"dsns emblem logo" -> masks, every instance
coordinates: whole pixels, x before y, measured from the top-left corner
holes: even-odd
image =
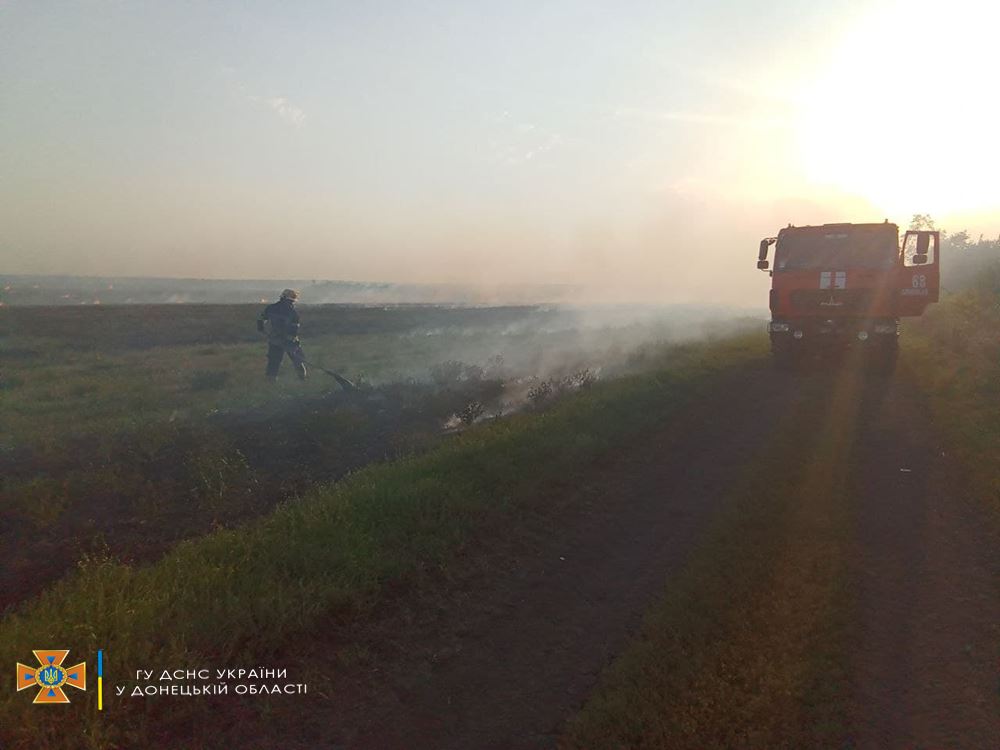
[[[39,667],[31,667],[17,662],[17,691],[37,686],[39,690],[33,703],[70,703],[69,699],[63,688],[69,686],[86,691],[86,663],[82,662],[72,667],[67,668],[62,666],[69,652],[68,650],[35,650],[33,652],[39,664]]]

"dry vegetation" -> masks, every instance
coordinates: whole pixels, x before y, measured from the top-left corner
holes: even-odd
[[[5,416],[0,434],[0,609],[39,591],[85,557],[108,555],[133,564],[154,560],[179,540],[248,521],[320,482],[332,481],[366,464],[420,453],[443,439],[442,425],[469,426],[487,416],[515,412],[526,398],[524,383],[541,375],[559,383],[561,375],[589,362],[623,371],[629,367],[628,351],[673,332],[664,321],[637,331],[587,333],[563,312],[537,308],[462,309],[419,306],[372,308],[329,306],[303,309],[308,355],[343,371],[362,385],[358,393],[346,394],[321,371],[301,385],[288,371],[276,389],[262,379],[264,347],[254,332],[254,306],[165,306],[111,308],[6,308],[0,312],[0,379]],[[585,384],[567,378],[563,393]],[[18,540],[35,539],[30,549]]]
[[[223,407],[225,389],[242,383],[240,368],[260,365],[256,345],[162,347],[139,353],[123,348],[79,355],[80,379],[63,376],[59,386],[90,395],[107,359],[123,374],[132,356],[186,362],[172,377],[174,398],[199,404],[180,419],[152,406],[139,421],[122,421],[106,399],[95,414],[105,436],[75,430],[71,439],[30,426],[48,407],[21,401],[22,433],[7,433],[4,513],[15,520],[13,541],[104,513],[163,529],[179,521],[191,540],[169,549],[179,537],[164,538],[149,566],[102,543],[79,547],[77,572],[6,615],[0,625],[3,656],[9,661],[54,638],[82,650],[105,647],[124,664],[194,663],[203,658],[258,661],[328,618],[350,619],[370,610],[385,592],[425,568],[447,568],[464,539],[487,517],[494,524],[522,502],[536,502],[538,484],[600,457],[621,437],[640,435],[717,375],[763,355],[763,336],[692,346],[638,350],[629,360],[642,373],[608,379],[605,361],[572,359],[561,373],[532,374],[487,348],[497,342],[478,334],[469,349],[481,357],[458,358],[412,331],[359,340],[335,339],[338,353],[356,350],[390,373],[423,342],[424,380],[369,387],[358,402],[321,388],[295,398],[253,389]],[[854,376],[828,381],[804,383],[820,413],[803,412],[760,447],[705,544],[648,615],[642,634],[606,672],[599,687],[562,741],[566,747],[835,747],[844,742],[845,662],[853,625],[849,559],[853,508],[844,502],[851,433],[864,409],[864,385]],[[995,408],[1000,362],[998,291],[987,276],[980,286],[948,296],[927,318],[908,326],[900,372],[925,394],[993,509],[1000,509],[1000,486],[994,464],[979,460],[1000,450]],[[137,711],[120,702],[113,726],[79,712],[85,747],[100,748],[124,742],[140,746],[178,717]],[[28,711],[13,693],[0,700],[1,737],[65,747],[64,734]],[[20,342],[5,350],[5,396],[46,377],[41,357],[57,350],[53,342]],[[333,485],[330,466],[341,472],[386,457],[399,460],[359,471]],[[449,415],[467,429],[443,439],[441,428]],[[81,497],[106,503],[87,516],[78,504]],[[510,399],[532,407],[507,419]],[[808,429],[818,419],[827,430]],[[534,340],[540,351],[553,342]]]
[[[3,657],[13,659],[39,639],[69,641],[82,651],[105,647],[122,664],[194,663],[203,657],[257,662],[297,635],[332,617],[352,617],[372,606],[386,587],[396,585],[420,568],[446,565],[463,538],[483,520],[510,512],[520,502],[538,501],[537,486],[605,453],[622,436],[644,431],[711,381],[711,376],[759,354],[760,337],[725,344],[676,347],[661,355],[655,374],[633,376],[594,385],[538,414],[526,413],[475,428],[423,455],[363,470],[334,485],[320,485],[261,520],[234,530],[221,530],[181,544],[154,565],[141,567],[102,557],[88,559],[76,573],[4,618],[0,626]],[[90,713],[79,713],[79,725],[92,748],[123,741],[145,745],[157,722],[169,717],[138,712],[123,700],[111,699],[115,723],[100,722]],[[10,694],[0,702],[0,724],[13,742],[44,740],[55,748],[68,739]]]

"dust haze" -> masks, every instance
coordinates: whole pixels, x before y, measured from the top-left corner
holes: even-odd
[[[912,212],[936,210],[926,195],[892,209],[865,193],[804,172],[802,94],[813,88],[788,72],[820,74],[841,26],[815,8],[813,22],[778,11],[734,8],[724,56],[712,18],[678,20],[670,7],[634,7],[620,14],[572,5],[480,9],[445,5],[434,11],[319,8],[160,6],[138,3],[71,4],[61,8],[14,2],[0,21],[5,116],[0,122],[0,269],[4,274],[117,278],[319,280],[398,288],[381,296],[353,289],[347,297],[323,296],[310,301],[528,303],[532,302],[759,305],[767,282],[753,267],[756,242],[788,223],[904,221]],[[796,40],[763,59],[758,41],[764,37]]]

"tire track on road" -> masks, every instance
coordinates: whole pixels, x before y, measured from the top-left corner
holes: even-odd
[[[916,390],[904,383],[894,382],[881,399],[874,401],[858,439],[855,461],[857,466],[859,641],[854,657],[856,700],[852,745],[860,750],[903,748],[968,748],[972,750],[1000,747],[1000,700],[997,645],[1000,632],[997,550],[980,498],[970,497],[961,466],[947,454]]]

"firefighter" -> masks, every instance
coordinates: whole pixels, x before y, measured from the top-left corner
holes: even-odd
[[[299,316],[295,308],[295,303],[299,296],[297,290],[285,289],[281,294],[279,301],[268,306],[262,311],[257,320],[257,331],[268,333],[268,346],[266,374],[268,381],[275,383],[283,357],[287,355],[292,362],[301,381],[308,377],[304,361],[305,356],[300,345],[298,334],[300,325]]]

